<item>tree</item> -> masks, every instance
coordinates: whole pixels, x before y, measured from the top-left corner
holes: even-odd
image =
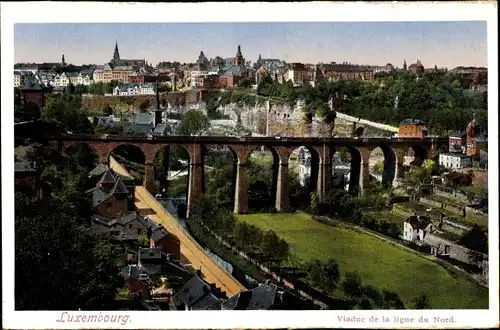
[[[58,123],[64,130],[68,130],[74,133],[92,134],[94,131],[91,124],[83,112],[81,111],[82,103],[81,95],[74,95],[60,94],[47,97],[42,116],[46,120]]]
[[[138,237],[138,242],[141,247],[149,247],[150,243],[150,241],[147,235],[145,234],[143,234]]]
[[[401,298],[398,293],[392,291],[384,290],[383,291],[385,304],[387,309],[405,309],[405,306]]]
[[[83,84],[79,84],[75,86],[75,94],[84,94],[88,93],[89,89],[88,86],[82,85]]]
[[[457,79],[455,80],[451,83],[451,88],[457,89],[460,88],[461,85],[460,80]]]
[[[428,298],[427,295],[423,294],[413,300],[413,309],[431,309],[430,303]]]
[[[484,228],[482,228],[475,224],[470,231],[464,234],[460,239],[459,244],[464,246],[471,250],[483,253],[488,253],[488,239],[486,231]]]
[[[79,224],[84,222],[76,216],[72,210],[66,208],[67,203],[61,203],[56,199],[51,203],[37,201],[30,202],[18,192],[16,197],[15,242],[15,281],[16,309],[27,310],[97,310],[113,309],[114,299],[118,288],[122,287],[123,281],[118,272],[117,262],[122,254],[120,249],[101,238],[94,236]]]
[[[363,289],[363,293],[364,297],[368,298],[372,303],[371,306],[381,309],[385,307],[385,302],[383,293],[373,285],[365,285]]]
[[[247,78],[242,79],[237,83],[238,87],[247,88],[251,88],[254,82],[254,81],[251,77],[247,77]]]
[[[134,295],[133,294],[129,288],[122,288],[118,290],[118,291],[115,298],[117,300],[129,300],[133,299]]]
[[[320,203],[318,194],[316,192],[312,192],[314,193],[311,193],[311,210],[312,214],[319,214],[320,211],[319,206]]]
[[[306,272],[309,280],[312,284],[314,286],[321,290],[325,294],[329,294],[329,287],[326,281],[326,278],[324,273],[323,264],[320,260],[316,259],[309,262],[305,265]]]
[[[378,174],[382,174],[384,166],[384,161],[382,160],[378,160],[374,166],[373,171],[374,169],[374,173]]]
[[[113,114],[113,109],[110,105],[106,105],[102,110],[103,116],[109,116]]]
[[[338,263],[334,260],[330,259],[324,264],[323,268],[324,274],[328,288],[329,292],[331,292],[335,289],[336,289],[340,280],[340,272]]]
[[[309,279],[313,285],[320,289],[323,293],[328,295],[332,293],[337,287],[340,277],[339,267],[335,260],[331,259],[326,262],[320,260],[316,259],[306,263],[305,268],[307,272]]]
[[[184,134],[191,135],[199,135],[201,134],[210,128],[210,122],[206,116],[200,110],[192,109],[187,112],[182,120],[181,125],[181,129]]]
[[[347,272],[344,280],[342,283],[342,288],[345,294],[351,298],[357,299],[362,297],[363,294],[361,278],[360,279],[359,273],[355,272]]]

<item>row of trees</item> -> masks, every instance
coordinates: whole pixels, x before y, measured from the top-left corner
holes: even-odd
[[[231,244],[240,250],[255,258],[258,262],[276,267],[287,261],[290,253],[288,243],[282,239],[279,238],[275,232],[270,230],[264,231],[253,225],[248,224],[244,222],[238,222],[233,213],[226,209],[214,205],[214,200],[213,196],[205,195],[197,203],[189,220],[190,229],[197,226],[206,226],[214,233],[222,237]]]
[[[320,202],[316,193],[311,193],[311,213],[318,215],[324,215],[329,217],[338,219],[376,231],[393,238],[399,238],[402,228],[393,222],[379,219],[369,214],[361,212],[363,208],[374,207],[385,207],[390,204],[391,194],[387,192],[381,187],[374,187],[374,190],[366,196],[360,197],[354,197],[344,190],[340,189],[333,189],[324,201]]]
[[[88,170],[78,165],[79,161],[73,157],[60,153],[55,150],[34,144],[24,159],[36,162],[41,171],[41,177],[47,191],[51,192],[51,198],[36,199],[30,198],[16,188],[15,206],[15,308],[21,310],[108,310],[116,308],[114,302],[117,289],[123,286],[123,279],[118,275],[120,260],[123,256],[121,247],[90,233],[87,227],[90,222],[90,208],[81,191],[86,184]]]
[[[360,276],[358,272],[347,272],[342,279],[338,263],[332,259],[325,261],[316,259],[303,264],[307,274],[307,278],[311,284],[318,288],[323,294],[332,295],[339,290],[350,300],[350,305],[357,309],[367,310],[374,309],[405,309],[405,305],[398,293],[387,290],[381,290],[374,286],[369,284],[363,284]],[[430,309],[431,307],[427,295],[421,295],[413,300],[411,308],[416,309]]]

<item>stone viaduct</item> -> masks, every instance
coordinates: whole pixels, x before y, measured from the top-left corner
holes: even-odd
[[[288,170],[289,156],[297,148],[302,146],[307,148],[312,156],[311,181],[321,200],[326,197],[332,185],[332,156],[340,148],[347,148],[351,155],[351,171],[349,189],[352,194],[362,193],[369,185],[370,176],[369,169],[369,159],[371,152],[379,146],[384,152],[384,167],[383,182],[391,184],[394,179],[402,178],[404,157],[409,148],[413,149],[415,158],[423,161],[429,152],[447,149],[448,137],[404,138],[344,138],[236,137],[223,137],[209,136],[205,137],[173,136],[160,138],[152,137],[130,137],[105,135],[101,136],[69,136],[45,137],[45,141],[60,149],[66,149],[75,144],[86,144],[95,151],[99,158],[99,162],[107,164],[112,151],[121,145],[134,145],[141,149],[146,159],[144,186],[151,192],[154,188],[154,171],[153,162],[157,153],[162,149],[174,145],[182,145],[189,155],[189,180],[187,204],[188,215],[195,203],[203,193],[204,170],[203,161],[208,148],[215,146],[224,146],[233,152],[234,158],[237,162],[234,212],[239,213],[248,213],[248,189],[247,166],[251,152],[265,145],[272,153],[274,160],[274,181],[277,212],[289,211]]]

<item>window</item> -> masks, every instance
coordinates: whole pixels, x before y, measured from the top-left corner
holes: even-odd
[[[140,235],[141,233],[141,229],[137,229],[137,234]]]
[[[132,224],[129,224],[129,229],[132,229]]]

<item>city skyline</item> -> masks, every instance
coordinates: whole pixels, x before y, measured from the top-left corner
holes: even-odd
[[[401,67],[405,58],[408,65],[419,60],[427,67],[437,67],[478,66],[487,67],[487,37],[485,21],[455,22],[399,22],[275,23],[136,23],[126,24],[120,23],[14,24],[14,63],[29,62],[59,62],[63,53],[67,62],[77,65],[86,64],[103,64],[111,59],[117,40],[121,57],[127,59],[145,59],[155,65],[161,61],[195,62],[201,50],[209,59],[219,55],[224,58],[235,56],[237,45],[241,45],[243,55],[247,61],[255,62],[260,54],[265,58],[278,58],[285,61],[310,63],[349,62],[353,64],[376,65],[392,64],[397,67]]]

